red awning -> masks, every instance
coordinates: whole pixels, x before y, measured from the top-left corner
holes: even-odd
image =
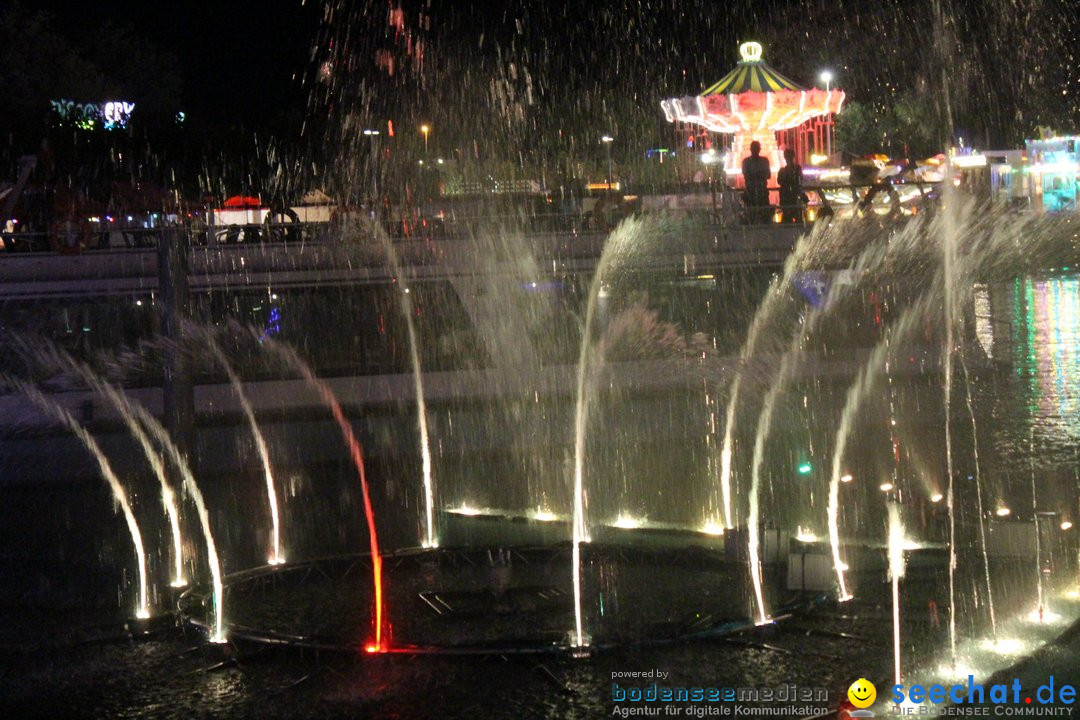
[[[260,198],[256,197],[238,195],[228,198],[224,203],[224,207],[229,208],[256,208],[261,207],[262,204]]]

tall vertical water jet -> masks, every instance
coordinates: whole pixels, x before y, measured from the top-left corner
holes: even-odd
[[[843,602],[849,600],[853,597],[848,590],[845,577],[846,566],[840,555],[839,520],[839,493],[842,471],[842,462],[852,424],[861,403],[862,397],[872,389],[879,378],[888,355],[888,346],[883,340],[874,349],[869,359],[860,372],[856,380],[848,389],[836,438],[832,460],[827,508],[827,524],[833,563],[839,589],[839,600]]]
[[[894,685],[901,685],[901,643],[899,583],[905,572],[904,548],[905,544],[905,533],[902,521],[899,503],[890,502],[888,506],[888,541],[887,545],[889,568],[889,577],[891,582],[892,598],[893,633],[894,657]]]
[[[948,203],[944,210],[946,219],[942,226],[944,230],[942,241],[944,258],[943,265],[944,289],[945,341],[943,365],[943,398],[945,421],[945,437],[947,480],[946,505],[949,522],[949,560],[949,632],[952,667],[956,667],[957,659],[955,574],[957,562],[955,543],[956,537],[955,508],[955,484],[952,439],[951,409],[953,352],[954,348],[954,304],[953,269],[955,262],[955,222],[951,216],[953,203]],[[946,178],[951,177],[951,166],[946,162]],[[946,187],[952,184],[946,181]]]
[[[275,352],[304,377],[330,409],[341,431],[359,476],[368,530],[370,555],[372,564],[374,595],[373,640],[364,646],[367,652],[383,652],[389,649],[383,638],[383,582],[382,561],[377,534],[374,511],[365,469],[362,447],[333,391],[325,381],[317,377],[309,366],[292,347],[270,339],[263,339],[264,345]]]
[[[997,642],[998,636],[995,610],[990,572],[986,535],[981,472],[977,426],[970,384],[970,378],[964,354],[961,350],[959,357],[964,379],[966,404],[972,427],[974,474],[976,489],[977,509],[979,522],[980,547],[983,560],[985,585],[986,589],[989,614],[994,641]]]
[[[655,219],[642,219],[628,218],[619,224],[606,240],[589,289],[577,369],[575,417],[572,531],[572,576],[575,616],[575,625],[571,644],[581,648],[589,643],[583,628],[581,578],[581,544],[588,541],[585,517],[584,494],[584,465],[587,421],[590,397],[590,385],[587,381],[592,370],[590,366],[593,354],[592,335],[597,302],[606,277],[610,271],[628,256],[633,249],[646,243],[648,232],[656,233],[665,224]]]
[[[759,548],[760,502],[760,474],[764,459],[765,445],[771,431],[772,420],[777,400],[783,395],[790,377],[793,364],[804,343],[839,299],[850,291],[853,285],[834,284],[820,307],[813,308],[792,338],[781,359],[778,372],[765,397],[758,419],[753,453],[748,526],[748,553],[751,577],[758,614],[757,623],[763,624],[769,621],[762,590],[762,575]],[[852,268],[853,275],[858,278],[881,263],[886,256],[884,245],[875,244],[866,248],[855,261]]]
[[[415,325],[413,307],[408,286],[402,272],[399,260],[393,243],[383,228],[377,224],[372,224],[371,229],[378,237],[385,251],[393,273],[400,286],[398,296],[401,309],[405,318],[409,340],[409,349],[417,411],[417,423],[420,442],[425,515],[425,525],[422,546],[430,548],[438,546],[438,540],[435,526],[434,499],[434,484],[426,402],[423,381],[423,375],[419,353],[419,338]]]
[[[747,529],[748,535],[748,560],[757,613],[756,624],[761,625],[770,622],[763,595],[762,571],[759,546],[760,518],[759,500],[760,494],[760,474],[764,456],[765,441],[770,430],[774,407],[779,394],[779,383],[775,383],[765,398],[756,433],[752,464],[752,471]],[[785,355],[781,363],[781,375],[786,375],[789,355]]]
[[[1034,424],[1031,425],[1029,440],[1029,458],[1032,504],[1036,567],[1037,581],[1036,585],[1037,597],[1036,611],[1041,622],[1044,613],[1044,595],[1039,517],[1038,500],[1036,485],[1036,477],[1034,455]]]
[[[102,475],[109,486],[115,501],[123,513],[136,553],[138,585],[138,601],[135,613],[137,618],[144,619],[150,617],[147,586],[147,564],[143,542],[140,531],[126,492],[112,468],[105,454],[91,434],[64,408],[48,398],[35,387],[23,381],[4,375],[1,380],[6,384],[16,388],[28,397],[47,414],[63,424],[75,434],[96,460]]]
[[[839,601],[851,600],[852,596],[848,590],[845,577],[846,566],[841,557],[839,531],[839,491],[842,473],[842,462],[853,423],[860,408],[862,400],[876,387],[889,356],[889,341],[900,343],[917,319],[925,313],[934,293],[935,284],[921,295],[919,299],[905,309],[892,327],[876,346],[854,382],[847,391],[834,446],[831,468],[827,513],[827,522],[834,569],[839,585]]]
[[[257,422],[253,408],[243,388],[242,382],[223,351],[211,332],[203,328],[188,327],[189,331],[197,333],[205,343],[219,366],[224,370],[241,407],[253,437],[262,466],[272,526],[268,556],[268,564],[275,565],[285,563],[285,558],[281,548],[281,539],[278,500],[267,443]]]
[[[952,446],[951,408],[952,368],[954,345],[955,299],[954,273],[956,257],[958,198],[952,182],[952,165],[947,156],[944,166],[942,201],[943,220],[941,226],[942,265],[944,280],[944,304],[945,340],[943,378],[944,382],[943,397],[946,430],[945,434],[947,477],[946,501],[949,525],[949,634],[952,665],[955,670],[957,663],[956,609],[955,574],[957,564],[954,487],[955,483]],[[952,128],[951,85],[949,78],[949,70],[952,59],[946,35],[946,21],[940,0],[934,0],[933,7],[936,28],[935,37],[941,68],[942,96],[947,127],[950,137]],[[942,138],[946,147],[951,146],[951,137]]]
[[[734,527],[732,504],[731,474],[736,413],[742,383],[744,366],[756,351],[760,337],[778,308],[794,272],[800,269],[816,235],[814,232],[799,237],[794,248],[785,261],[782,274],[771,281],[763,299],[754,315],[739,355],[725,412],[725,424],[724,437],[721,453],[721,467],[720,480],[725,528],[730,529]]]

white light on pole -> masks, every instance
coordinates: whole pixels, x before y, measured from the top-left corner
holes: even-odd
[[[610,192],[612,185],[612,169],[611,144],[614,138],[609,135],[603,135],[600,140],[604,145],[606,150],[607,164],[607,190]]]
[[[831,160],[832,152],[831,144],[832,142],[832,114],[830,111],[828,119],[828,125],[826,128],[826,154]],[[832,71],[828,70],[822,70],[819,75],[820,80],[825,84],[827,93],[831,91],[831,83],[834,78]]]
[[[372,189],[373,203],[373,208],[378,205],[378,156],[377,139],[381,132],[375,129],[365,128],[362,132],[371,142]]]

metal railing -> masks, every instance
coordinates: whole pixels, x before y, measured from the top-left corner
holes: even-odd
[[[620,221],[667,198],[673,202],[658,204],[667,211],[699,215],[705,222],[720,225],[764,225],[782,221],[808,223],[831,217],[856,217],[869,212],[903,214],[903,207],[915,207],[937,199],[937,183],[863,184],[803,186],[804,201],[790,207],[774,203],[756,207],[745,204],[745,190],[728,187],[696,187],[697,192],[649,196],[650,204],[640,196],[626,202],[621,195],[561,201],[553,200],[550,207],[560,207],[557,212],[536,213],[523,206],[517,213],[473,215],[456,212],[451,203],[437,212],[381,221],[383,228],[393,240],[412,240],[464,238],[494,227],[505,227],[532,235],[591,235],[609,232]],[[351,217],[347,213],[332,222],[268,222],[229,226],[181,225],[150,227],[113,227],[85,224],[59,224],[49,232],[0,233],[0,255],[16,253],[52,253],[67,254],[156,248],[163,239],[179,232],[186,233],[191,246],[278,244],[353,241],[359,237],[355,231],[368,217],[362,211]],[[778,194],[776,189],[770,189],[770,199]]]

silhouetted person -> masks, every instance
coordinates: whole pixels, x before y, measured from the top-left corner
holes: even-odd
[[[803,192],[802,187],[802,167],[795,163],[795,154],[793,149],[789,148],[784,150],[785,167],[778,171],[777,180],[779,187],[779,193],[780,203],[783,214],[783,223],[802,223]]]
[[[750,146],[750,156],[744,159],[742,165],[742,172],[745,184],[745,193],[748,222],[755,223],[768,222],[768,217],[770,213],[767,184],[771,176],[771,169],[768,159],[760,155],[761,145],[759,141],[753,141]]]

